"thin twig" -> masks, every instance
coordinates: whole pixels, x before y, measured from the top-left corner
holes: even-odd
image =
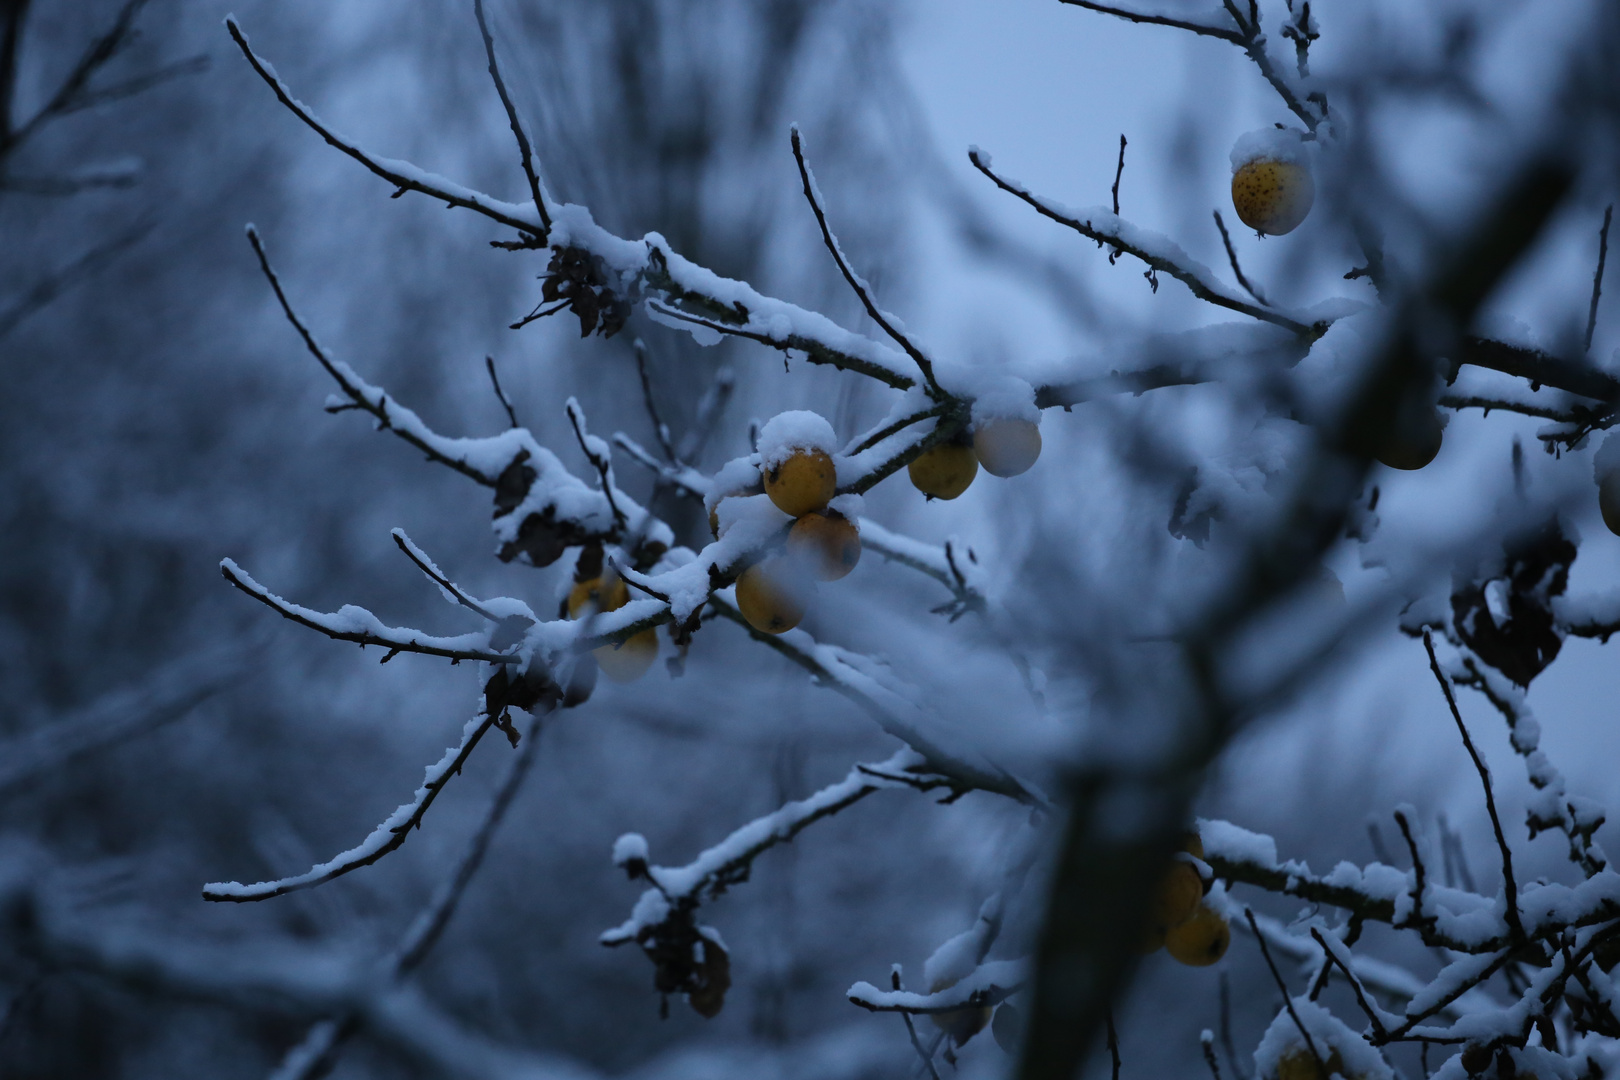
[[[1126,136],[1122,133],[1120,137],[1120,143],[1118,161],[1116,169],[1116,174],[1112,187],[1113,212],[1117,216],[1120,211],[1119,190],[1123,169],[1127,144]]]
[[[310,353],[357,407],[371,414],[383,428],[391,429],[402,439],[425,454],[430,459],[445,465],[484,485],[494,487],[496,479],[460,460],[447,456],[413,433],[395,426],[388,407],[388,397],[382,394],[380,401],[372,401],[331,358],[293,308],[268,258],[257,229],[250,225],[246,230],[247,237],[258,259],[262,271],[270,285],[287,319],[299,335]]]
[[[372,155],[337,135],[292,96],[289,90],[252,49],[234,18],[226,18],[226,27],[233,40],[258,75],[274,92],[281,104],[334,148],[361,164],[372,173],[388,181],[401,191],[416,191],[454,207],[471,209],[500,224],[537,237],[542,245],[547,232],[534,222],[508,212],[503,206],[513,210],[521,209],[447,182],[442,186],[433,182],[443,178],[415,171],[407,173],[395,168],[396,163]]]
[[[519,150],[521,163],[539,219],[541,228],[540,242],[545,244],[552,226],[534,163],[534,157],[531,146],[506,87],[499,68],[493,39],[488,27],[484,11],[483,0],[475,0],[475,13],[488,61],[488,70],[506,113]]]
[[[1220,232],[1231,267],[1238,282],[1256,301],[1262,304],[1268,303],[1260,291],[1249,282],[1241,269],[1235,249],[1221,215],[1218,209],[1213,212],[1214,219]]]
[[[1303,1039],[1319,1071],[1318,1075],[1325,1077],[1329,1076],[1329,1071],[1311,1035],[1299,1016],[1294,1006],[1293,1001],[1285,982],[1274,962],[1264,936],[1261,932],[1251,909],[1245,907],[1245,916],[1258,943],[1266,964],[1283,996],[1286,1009]]]
[[[486,355],[486,367],[494,392],[508,416],[511,429],[520,427],[512,404],[503,390],[498,378],[494,361],[492,355]]]
[[[1063,3],[1118,17],[1136,23],[1168,26],[1242,45],[1242,36],[1234,31],[1160,15],[1137,12],[1087,0],[1059,0]]]
[[[831,229],[819,200],[815,182],[804,155],[799,129],[794,125],[790,137],[792,149],[801,177],[804,194],[811,206],[825,244],[845,279],[873,321],[911,357],[923,375],[928,385],[931,397],[938,398],[948,396],[937,383],[931,362],[893,323],[890,317],[877,306],[870,293],[869,286],[849,265]]]
[[[940,1080],[940,1076],[934,1064],[932,1051],[923,1046],[910,1013],[902,1012],[901,1015],[906,1027],[910,1041],[926,1068],[931,1080]],[[895,964],[891,972],[891,986],[896,991],[903,990],[900,965]]]
[[[1107,1046],[1111,1057],[1112,1080],[1119,1080],[1121,1065],[1117,1034],[1111,1008],[1105,1014]]]
[[[693,463],[700,460],[735,389],[735,373],[729,365],[717,369],[710,384],[698,402],[693,422],[676,447],[675,456],[681,463]]]
[[[542,723],[537,716],[496,790],[476,830],[469,839],[452,873],[438,886],[426,907],[418,914],[386,962],[387,977],[397,983],[417,968],[436,944],[455,913],[463,894],[482,864],[491,841],[532,767]],[[321,1021],[311,1026],[304,1039],[286,1054],[270,1080],[312,1080],[327,1073],[335,1062],[336,1054],[342,1042],[359,1029],[358,1016],[351,1014],[337,1019]]]
[[[1204,1059],[1211,1073],[1212,1080],[1222,1080],[1221,1073],[1214,1049],[1214,1035],[1206,1028],[1201,1034],[1200,1042]]]
[[[1512,864],[1512,857],[1500,820],[1493,794],[1489,770],[1477,750],[1461,717],[1450,682],[1439,665],[1434,648],[1431,633],[1425,628],[1423,639],[1430,663],[1430,668],[1440,685],[1462,739],[1480,777],[1489,814],[1502,859],[1507,921],[1515,941],[1524,941],[1525,934],[1518,909],[1517,887]]]
[[[622,529],[627,523],[628,519],[617,503],[613,496],[614,485],[611,460],[596,452],[591,446],[583,412],[576,399],[570,397],[564,407],[582,451],[598,473],[603,491],[617,525]]]
[[[1352,988],[1359,1005],[1368,1018],[1376,1036],[1381,1039],[1388,1035],[1381,1020],[1366,998],[1361,982],[1328,944],[1320,930],[1314,926],[1310,929],[1312,935],[1323,950],[1326,958],[1326,964],[1339,967]]]
[[[134,245],[149,233],[155,224],[150,220],[139,222],[127,231],[87,251],[62,268],[36,281],[20,299],[0,311],[0,339],[4,337],[30,316],[47,305],[73,285],[96,272],[116,254]]]
[[[647,412],[657,440],[667,460],[672,464],[681,464],[675,452],[668,427],[660,417],[653,392],[650,379],[648,350],[643,340],[637,337],[632,344],[642,391],[644,406]]]
[[[1397,809],[1393,815],[1407,845],[1414,872],[1413,903],[1412,911],[1403,925],[1408,926],[1421,925],[1426,921],[1433,922],[1432,917],[1425,921],[1423,914],[1423,899],[1427,891],[1426,868],[1414,836],[1410,822],[1403,810]]]
[[[75,103],[85,94],[90,79],[125,47],[131,38],[133,22],[148,0],[126,0],[107,31],[93,40],[84,54],[52,95],[29,120],[13,128],[9,124],[9,116],[0,131],[0,158],[7,156],[52,118],[74,110]],[[21,13],[19,23],[9,37],[9,47],[15,49],[21,33]],[[13,65],[8,74],[14,79],[16,69]]]
[[[462,606],[490,621],[497,622],[503,621],[479,603],[442,573],[420,548],[406,535],[403,529],[395,528],[391,534],[397,546],[422,572],[453,597]]]
[[[1231,1012],[1230,973],[1223,968],[1219,977],[1219,1029],[1222,1049],[1227,1059],[1228,1065],[1237,1080],[1246,1080],[1247,1074],[1242,1067],[1236,1054],[1232,1035]]]
[[[1614,206],[1612,202],[1606,209],[1600,235],[1600,247],[1597,265],[1595,272],[1587,326],[1584,339],[1583,354],[1589,354],[1595,330],[1601,291],[1601,286],[1606,260],[1608,238]]]
[[[415,801],[404,806],[372,833],[373,838],[386,830],[388,837],[374,846],[366,842],[301,875],[245,886],[234,883],[213,884],[203,887],[204,900],[238,902],[260,901],[322,884],[359,868],[373,864],[400,847],[421,822],[446,783],[460,771],[482,738],[495,723],[497,715],[484,714],[465,733],[461,744],[432,769],[428,778],[418,790]]]

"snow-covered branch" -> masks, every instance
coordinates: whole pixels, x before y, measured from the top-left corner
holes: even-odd
[[[414,828],[418,827],[430,807],[449,780],[459,773],[476,746],[496,721],[496,715],[484,711],[464,725],[460,744],[448,749],[439,761],[427,769],[423,783],[416,791],[413,800],[400,806],[360,844],[298,875],[247,885],[236,882],[218,882],[205,885],[202,892],[204,899],[215,901],[246,902],[263,900],[322,884],[344,874],[375,862],[401,846]]]
[[[1317,337],[1325,330],[1325,322],[1306,323],[1275,309],[1254,303],[1217,281],[1211,270],[1192,259],[1181,248],[1162,236],[1137,228],[1106,209],[1100,207],[1074,212],[1033,194],[1016,182],[1004,178],[992,170],[989,156],[974,146],[968,153],[972,164],[1000,188],[1025,202],[1042,215],[1095,241],[1110,245],[1146,264],[1152,271],[1165,273],[1182,282],[1198,299],[1280,326],[1302,337]]]

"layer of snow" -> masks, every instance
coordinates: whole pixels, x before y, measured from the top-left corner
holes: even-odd
[[[1306,140],[1306,133],[1298,129],[1271,126],[1246,133],[1237,139],[1230,153],[1231,168],[1234,175],[1244,166],[1254,161],[1270,160],[1310,166],[1310,145]]]
[[[839,451],[837,438],[831,424],[819,414],[809,410],[794,410],[775,415],[760,429],[757,450],[760,468],[767,471],[774,469],[787,460],[796,451],[810,451],[819,450],[831,457]]]

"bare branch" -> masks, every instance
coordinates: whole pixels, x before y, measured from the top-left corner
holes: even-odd
[[[1327,1077],[1331,1074],[1309,1031],[1300,1018],[1294,1006],[1292,996],[1272,958],[1265,937],[1261,934],[1252,911],[1246,907],[1244,913],[1260,949],[1266,964],[1277,986],[1283,997],[1285,1006],[1314,1061],[1320,1077]]]
[[[226,18],[226,25],[231,37],[260,78],[270,86],[282,104],[330,145],[402,191],[417,191],[454,207],[471,209],[500,224],[534,236],[543,245],[547,231],[545,226],[530,218],[517,206],[496,200],[400,161],[374,156],[333,132],[292,96],[289,90],[254,52],[234,18]]]
[[[497,375],[494,361],[492,356],[486,354],[486,367],[494,392],[509,418],[510,428],[515,429],[520,428],[513,406],[502,388]]]
[[[633,342],[633,349],[643,396],[643,403],[648,415],[655,435],[667,461],[674,465],[679,463],[671,438],[669,429],[659,415],[650,380],[647,347],[642,339],[636,338]]]
[[[1612,202],[1606,209],[1600,235],[1599,255],[1595,272],[1587,326],[1584,337],[1583,354],[1589,354],[1596,326],[1598,310],[1601,293],[1601,285],[1605,267],[1609,233],[1614,207]]]
[[[1512,856],[1503,831],[1494,798],[1489,770],[1476,748],[1461,717],[1451,685],[1441,668],[1435,653],[1431,633],[1425,628],[1423,639],[1432,672],[1440,685],[1456,725],[1481,781],[1487,808],[1501,855],[1506,907],[1506,918],[1515,940],[1523,941],[1525,933],[1518,908],[1518,891],[1512,864]]]
[[[931,397],[938,399],[948,396],[936,381],[931,362],[898,327],[893,317],[878,307],[871,295],[870,287],[850,266],[826,218],[814,177],[806,161],[799,129],[796,125],[791,128],[790,142],[801,178],[804,194],[812,209],[825,244],[846,281],[855,293],[870,317],[914,361],[927,383]]]
[[[801,630],[779,635],[764,634],[750,627],[733,602],[720,593],[708,598],[713,611],[743,627],[751,636],[809,672],[822,685],[848,698],[868,713],[886,732],[902,741],[924,757],[928,768],[968,788],[1001,794],[1025,804],[1046,805],[1046,799],[1028,788],[1013,775],[967,761],[944,748],[923,732],[919,717],[905,716],[901,698],[849,662],[852,658],[841,650],[818,644]]]
[[[1262,304],[1268,303],[1264,297],[1247,279],[1241,269],[1237,255],[1219,210],[1214,210],[1213,215],[1219,231],[1235,277],[1239,284],[1243,288],[1258,302]]]
[[[648,299],[647,304],[650,309],[665,317],[727,335],[745,338],[786,353],[799,352],[811,363],[823,364],[869,376],[901,390],[908,389],[913,385],[913,380],[850,354],[836,350],[816,340],[796,334],[777,336],[766,330],[743,323],[733,323],[683,310],[655,299]]]
[[[155,225],[153,221],[142,221],[126,231],[103,243],[96,245],[64,267],[37,280],[20,299],[0,311],[0,340],[5,337],[27,318],[50,303],[69,288],[92,275],[112,260],[113,256],[133,246],[147,235]]]
[[[1121,18],[1134,23],[1166,26],[1186,30],[1199,35],[1211,37],[1241,45],[1244,41],[1240,34],[1230,29],[1156,14],[1145,13],[1087,0],[1059,0],[1063,3]]]
[[[1122,133],[1120,137],[1120,146],[1115,178],[1111,189],[1113,204],[1113,213],[1117,216],[1120,211],[1119,190],[1123,169],[1127,144],[1126,136]]]
[[[500,72],[493,39],[488,28],[482,0],[475,0],[475,14],[481,35],[488,63],[488,70],[505,111],[519,151],[521,163],[540,223],[539,242],[545,243],[551,230],[551,222],[534,162],[534,157],[530,144]]]
[[[1361,982],[1328,942],[1318,928],[1312,927],[1310,933],[1325,954],[1325,964],[1339,967],[1352,988],[1358,1003],[1367,1017],[1376,1036],[1381,1039],[1388,1034],[1378,1012],[1367,999]]]
[[[901,1016],[906,1028],[910,1041],[923,1063],[931,1080],[941,1080],[933,1059],[933,1051],[924,1047],[917,1033],[911,1014],[902,1012]],[[900,965],[895,964],[891,972],[891,985],[894,990],[903,991]]]

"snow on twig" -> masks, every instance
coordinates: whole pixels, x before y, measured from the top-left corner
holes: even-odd
[[[843,779],[800,800],[792,801],[738,828],[689,863],[681,867],[644,866],[636,872],[651,881],[664,901],[663,905],[647,905],[648,911],[638,910],[629,921],[601,935],[603,944],[614,945],[636,940],[648,913],[673,905],[694,906],[706,894],[712,898],[748,878],[754,860],[770,848],[791,841],[808,826],[845,809],[877,791],[912,786],[924,789],[947,785],[950,781],[930,774],[921,755],[906,747],[881,763],[854,766]],[[646,862],[645,841],[632,845],[630,837],[621,837],[615,848],[616,863]]]
[[[540,720],[536,718],[450,874],[444,879],[383,964],[383,978],[397,983],[422,962],[441,936],[457,908],[461,897],[482,864],[490,842],[533,765],[540,734]],[[270,1080],[311,1080],[330,1071],[341,1043],[358,1028],[358,1015],[351,1013],[332,1019],[321,1020],[312,1025],[302,1040],[286,1053]]]
[[[440,760],[426,770],[423,784],[416,791],[412,801],[400,806],[360,844],[299,875],[247,885],[236,882],[216,882],[204,886],[202,893],[205,900],[239,902],[259,901],[321,884],[380,859],[402,845],[412,829],[418,826],[439,793],[452,777],[457,774],[495,720],[493,716],[482,713],[465,723],[459,745],[448,749]]]
[[[966,1008],[994,1006],[1021,989],[1030,974],[1027,960],[988,961],[952,986],[930,995],[901,990],[881,990],[868,982],[860,981],[851,986],[846,995],[852,1003],[873,1012],[903,1012],[913,1014],[939,1014]]]
[[[1151,269],[1168,274],[1185,284],[1199,299],[1285,328],[1302,336],[1318,332],[1316,328],[1270,307],[1250,302],[1220,283],[1209,268],[1194,260],[1177,245],[1160,235],[1130,224],[1101,206],[1074,212],[1033,194],[1016,182],[1002,177],[991,169],[990,157],[975,147],[969,150],[970,161],[998,187],[1027,203],[1041,214],[1093,240],[1109,244],[1147,264]]]
[[[293,603],[278,596],[256,581],[228,557],[220,563],[223,576],[237,588],[293,621],[318,631],[332,638],[388,648],[390,653],[409,652],[446,657],[455,661],[476,660],[499,664],[518,662],[519,654],[491,649],[489,631],[474,632],[450,637],[435,637],[413,629],[389,627],[367,609],[348,604],[335,613],[323,613]]]
[[[746,628],[754,638],[808,671],[820,684],[841,694],[862,708],[887,733],[910,746],[924,757],[928,768],[956,782],[966,790],[984,790],[1036,805],[1046,805],[1047,798],[1022,780],[988,762],[975,762],[969,755],[952,752],[926,733],[931,722],[914,699],[914,689],[894,684],[894,680],[866,658],[838,647],[819,643],[800,629],[777,635],[762,634],[748,626],[730,594],[719,591],[709,598],[714,611]]]

